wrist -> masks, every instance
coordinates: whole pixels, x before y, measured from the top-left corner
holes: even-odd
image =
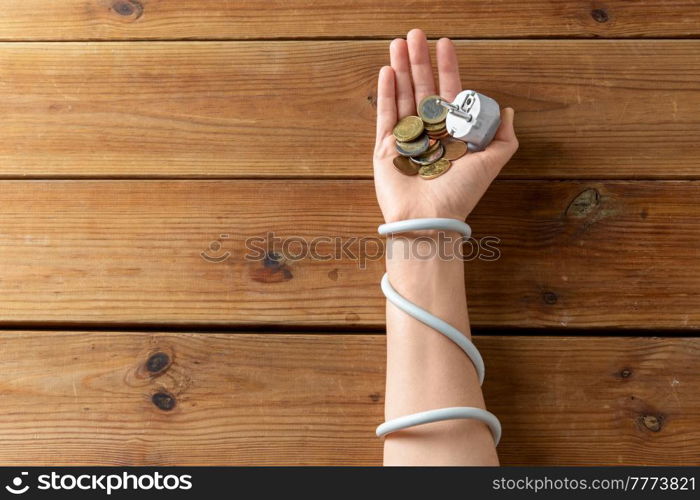
[[[388,212],[382,211],[384,217],[385,223],[391,223],[404,220],[415,219],[435,218],[442,219],[454,219],[460,221],[465,221],[469,213],[456,213],[445,210],[427,210],[422,208],[418,210],[403,210],[399,212]]]
[[[464,253],[463,245],[465,241],[465,236],[455,231],[439,230],[418,230],[386,236],[386,257],[387,267],[394,265],[407,264],[424,264],[456,261],[463,261]]]
[[[442,300],[446,294],[458,292],[464,293],[464,265],[461,246],[464,236],[455,232],[433,231],[433,235],[424,234],[416,237],[400,235],[387,238],[386,266],[390,281],[394,285],[395,289],[423,307],[433,306],[431,299]]]

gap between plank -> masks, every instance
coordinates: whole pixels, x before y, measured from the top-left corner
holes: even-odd
[[[373,180],[373,175],[359,176],[326,175],[320,176],[284,175],[277,176],[273,175],[248,176],[232,175],[233,176],[175,175],[118,176],[70,175],[63,176],[57,175],[46,175],[4,176],[0,174],[0,182],[5,181],[189,181],[229,181],[244,180],[249,181],[254,180],[277,181],[291,180],[302,181],[364,181]],[[700,174],[696,175],[657,176],[583,177],[537,177],[519,176],[497,177],[496,180],[500,182],[517,181],[578,182],[668,181],[686,181],[691,182],[700,180]]]
[[[42,323],[23,322],[17,323],[0,324],[0,336],[4,332],[33,331],[60,332],[64,331],[89,333],[94,332],[157,333],[226,334],[239,334],[262,333],[274,335],[299,334],[333,335],[337,334],[384,335],[386,330],[382,327],[358,326],[318,325],[245,325],[231,326],[211,324],[186,324],[168,325],[153,323],[136,324],[132,323],[89,324],[83,323]],[[619,328],[529,328],[507,327],[478,327],[471,330],[472,336],[521,336],[544,337],[633,337],[660,338],[693,338],[700,337],[700,331],[696,329],[652,329],[648,330]]]
[[[30,40],[18,39],[0,39],[0,43],[80,43],[84,42],[95,43],[123,43],[186,42],[192,43],[201,42],[306,42],[329,41],[389,41],[402,35],[388,36],[351,36],[277,37],[263,38],[259,37],[243,38],[157,38],[150,39],[146,38],[136,38],[132,39],[124,38],[113,39],[103,38],[67,39],[34,39]],[[662,36],[632,36],[602,37],[597,35],[575,36],[553,35],[549,36],[495,37],[452,37],[452,41],[502,41],[515,42],[525,40],[531,41],[564,40],[572,41],[611,40],[638,41],[651,40],[695,40],[700,39],[700,34],[694,35]],[[428,41],[437,41],[439,38],[428,38]]]

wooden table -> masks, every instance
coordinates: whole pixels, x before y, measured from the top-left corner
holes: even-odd
[[[377,69],[388,60],[388,40],[420,26],[432,39],[449,35],[457,40],[464,84],[515,108],[520,150],[469,219],[476,238],[497,237],[498,259],[470,261],[466,273],[475,340],[487,363],[486,400],[505,426],[500,452],[503,464],[700,464],[700,340],[694,336],[700,320],[700,9],[693,0],[630,2],[476,0],[466,2],[343,1],[5,0],[0,32],[0,465],[379,464],[382,444],[372,433],[382,419],[384,383],[384,302],[377,283],[383,271],[382,259],[287,260],[246,260],[246,238],[375,238],[380,218],[370,175]]]

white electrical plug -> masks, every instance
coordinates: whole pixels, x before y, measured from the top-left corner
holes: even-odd
[[[480,151],[486,148],[493,139],[500,124],[500,107],[494,99],[472,90],[465,90],[460,92],[452,103],[441,100],[440,104],[449,110],[446,120],[446,126],[450,136],[468,143],[470,151]]]

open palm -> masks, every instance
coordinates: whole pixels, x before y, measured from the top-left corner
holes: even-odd
[[[390,44],[390,56],[391,66],[382,67],[378,77],[377,126],[376,143],[374,153],[374,175],[377,197],[386,222],[411,218],[430,217],[445,217],[463,220],[467,217],[498,173],[519,147],[513,128],[513,109],[507,108],[502,111],[502,123],[492,143],[482,152],[470,153],[455,161],[446,173],[432,180],[425,180],[417,176],[405,176],[393,167],[393,158],[397,155],[393,133],[394,126],[401,117],[416,114],[416,105],[426,96],[437,94],[427,41],[424,33],[417,28],[408,33],[407,40],[397,39]],[[462,89],[455,47],[449,39],[444,38],[438,41],[436,46],[440,96],[451,102]]]

